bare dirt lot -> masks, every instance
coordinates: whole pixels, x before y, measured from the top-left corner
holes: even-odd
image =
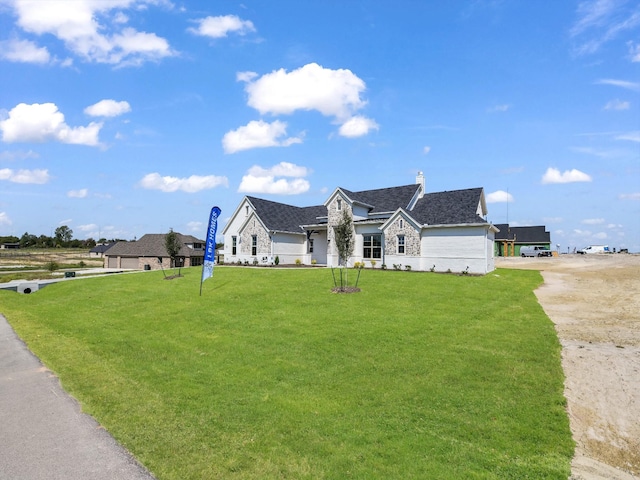
[[[535,269],[541,271],[545,283],[535,292],[543,308],[555,325],[562,348],[562,364],[565,375],[565,392],[572,433],[576,444],[571,480],[628,480],[640,478],[640,255],[616,254],[596,255],[563,255],[545,258],[498,258],[495,265],[500,268]]]

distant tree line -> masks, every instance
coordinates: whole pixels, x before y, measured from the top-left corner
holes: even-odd
[[[116,239],[112,239],[100,238],[97,242],[94,238],[89,238],[82,240],[73,238],[73,232],[67,225],[57,227],[53,237],[45,235],[41,235],[37,236],[26,232],[20,237],[14,236],[0,236],[0,244],[11,243],[18,243],[21,248],[54,248],[58,247],[63,248],[93,248],[98,244],[109,243],[113,243],[120,240]]]

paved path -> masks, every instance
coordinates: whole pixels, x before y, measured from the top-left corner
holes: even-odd
[[[0,314],[0,480],[154,480],[153,476],[146,470],[91,417],[81,412],[79,404],[62,389],[57,378],[33,355],[15,333],[4,317]]]

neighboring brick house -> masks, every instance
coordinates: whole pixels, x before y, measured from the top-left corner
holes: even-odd
[[[485,274],[494,270],[494,234],[499,230],[486,220],[487,211],[483,188],[478,188],[425,194],[424,176],[420,172],[415,184],[356,192],[338,187],[321,206],[298,207],[249,196],[243,199],[223,230],[225,262],[271,263],[278,256],[281,264],[292,264],[297,260],[306,265],[314,263],[335,267],[339,262],[333,230],[340,220],[344,209],[352,218],[355,231],[355,250],[348,263],[364,262],[367,267],[381,268],[383,264],[390,269],[395,265],[402,265],[402,269],[446,271]]]
[[[512,227],[507,224],[497,224],[496,226],[499,230],[495,237],[495,252],[496,256],[520,256],[520,248],[524,246],[541,246],[547,249],[551,250],[551,245],[550,232],[546,231],[546,226],[534,226]]]
[[[146,234],[136,241],[120,241],[113,245],[104,253],[105,261],[104,268],[120,268],[124,269],[153,270],[164,268],[200,266],[203,262],[205,241],[189,235],[184,235],[175,232],[182,246],[176,259],[176,265],[171,265],[171,261],[165,246],[165,240],[166,234]]]

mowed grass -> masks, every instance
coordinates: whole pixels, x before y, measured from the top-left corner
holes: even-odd
[[[164,281],[161,271],[60,282],[27,296],[0,290],[0,310],[33,351],[60,377],[64,387],[159,479],[410,479],[492,479],[567,479],[574,447],[565,408],[559,343],[553,326],[531,292],[543,281],[536,271],[499,270],[484,277],[367,270],[360,275],[360,294],[332,294],[331,270],[216,267],[214,277],[206,281],[199,297],[200,268],[182,270],[184,277]]]

